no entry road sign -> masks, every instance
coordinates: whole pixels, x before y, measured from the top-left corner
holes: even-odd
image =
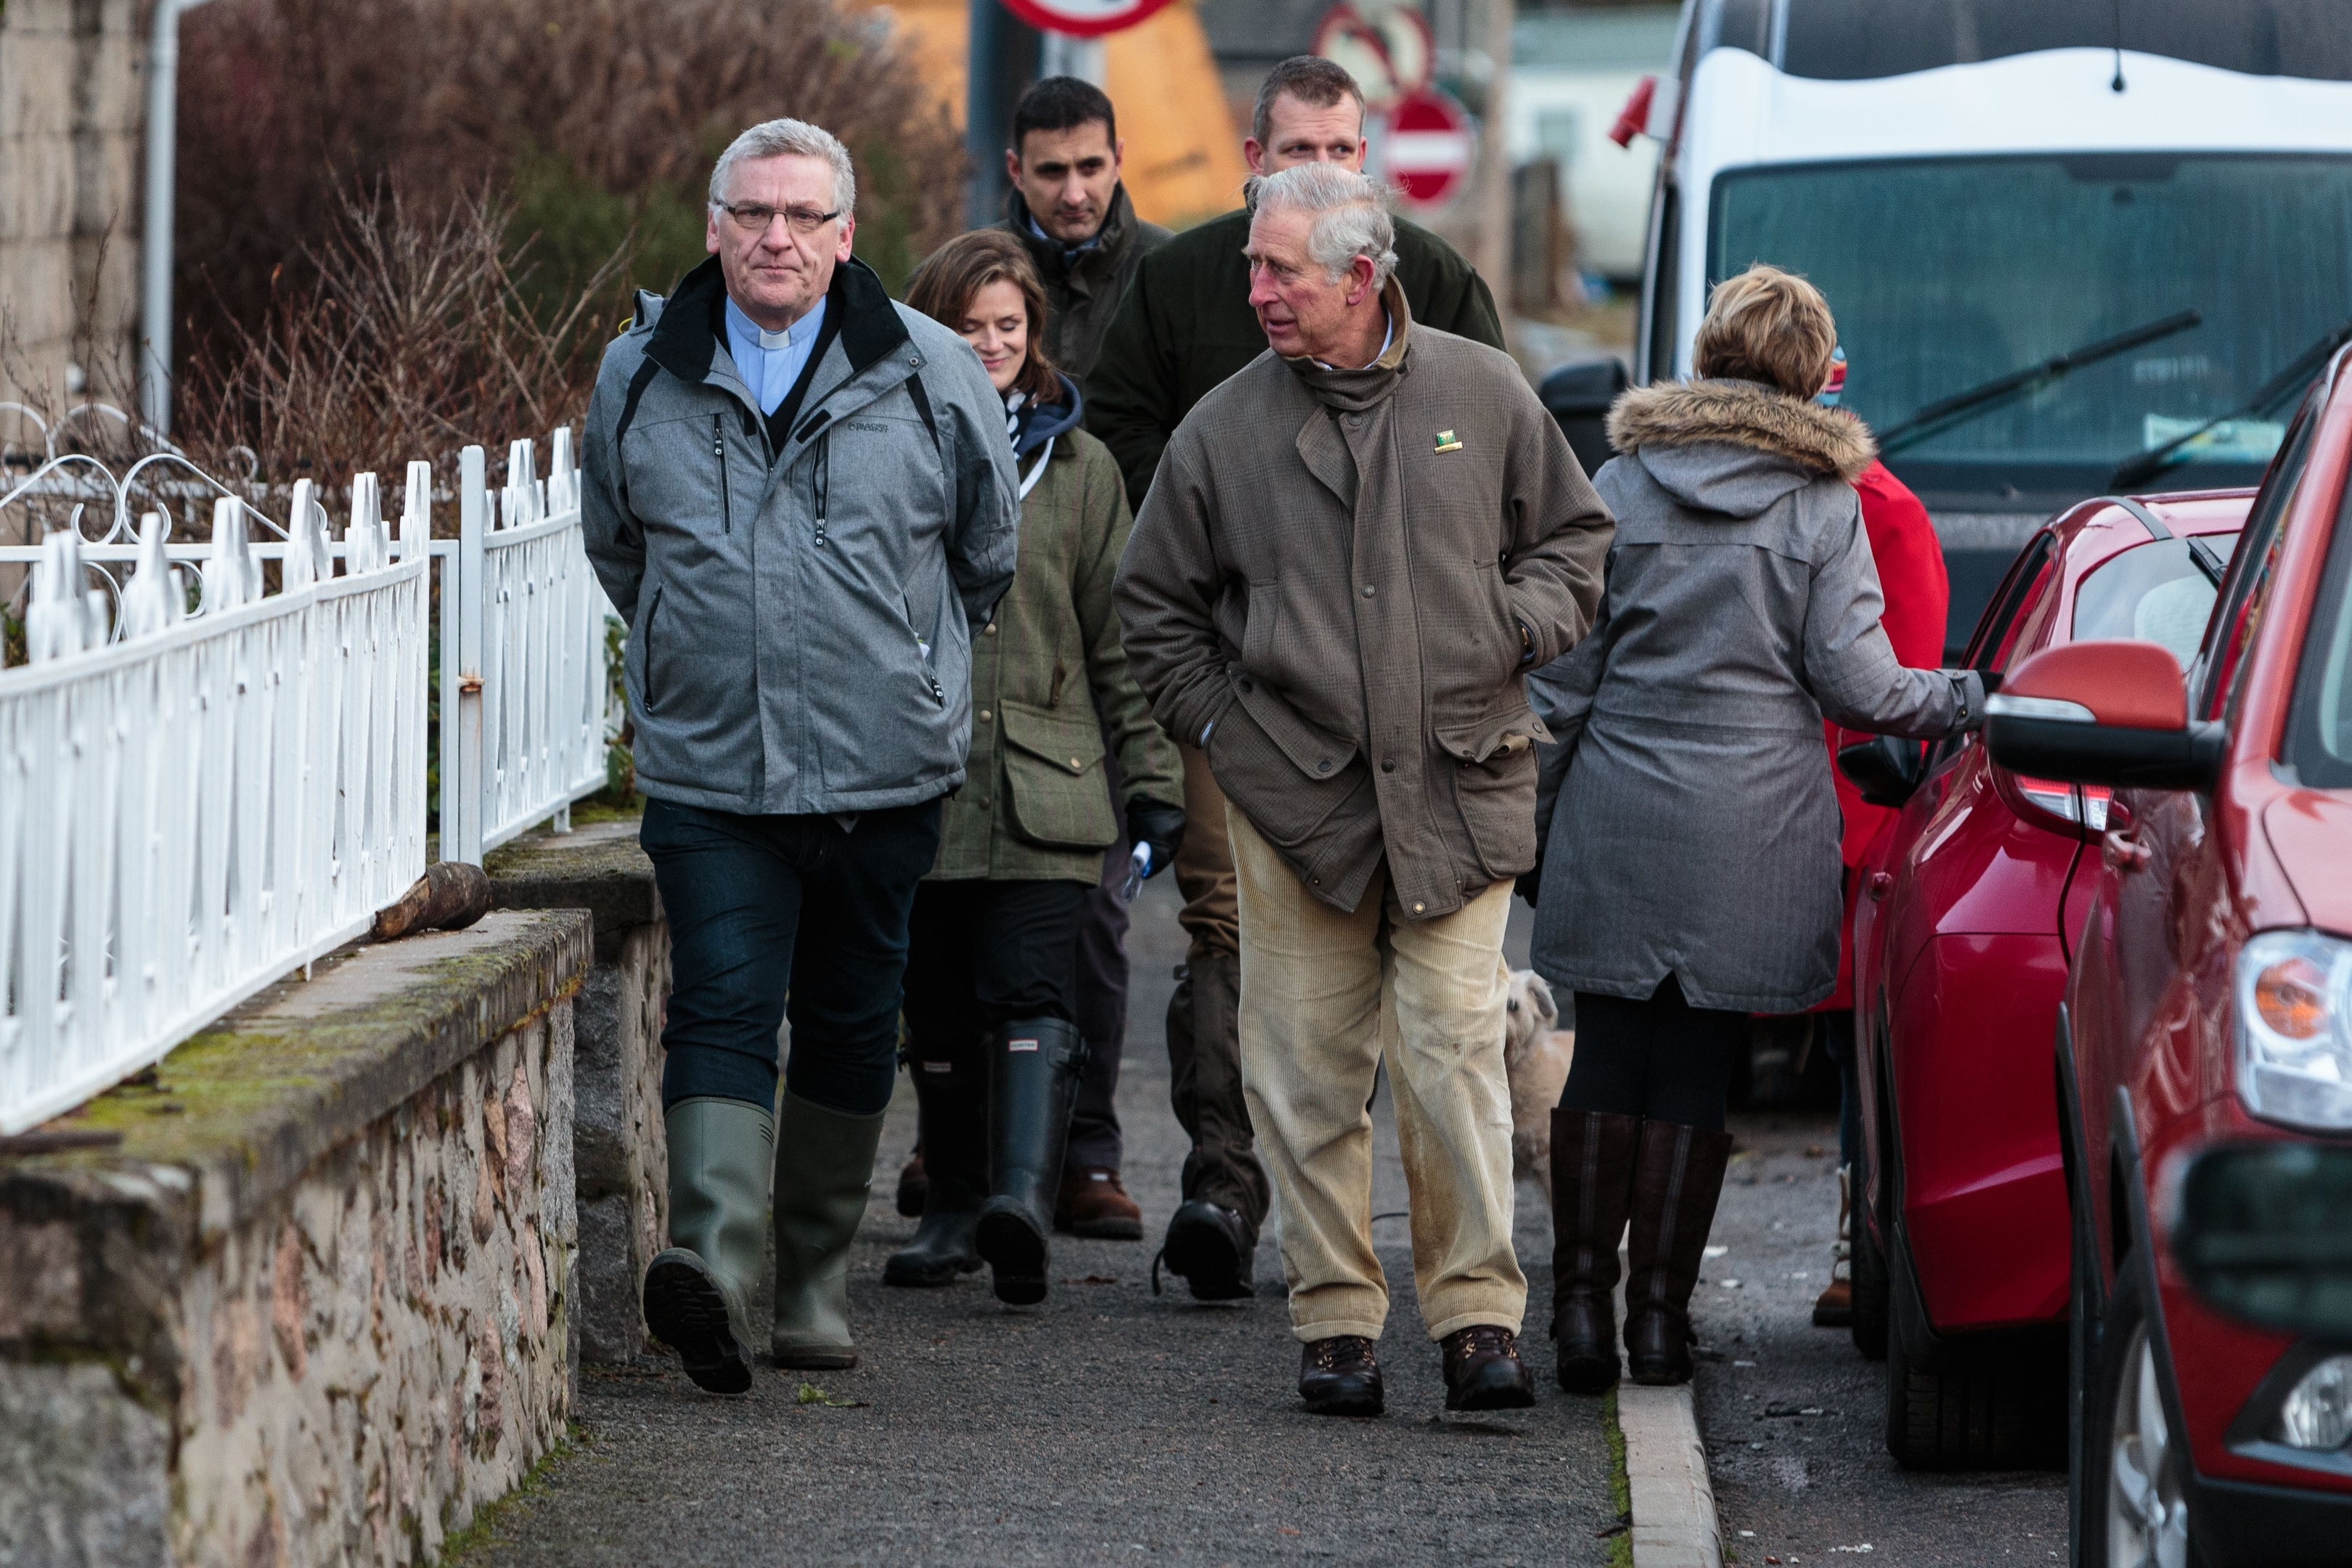
[[[1171,0],[1003,0],[1008,9],[1034,28],[1066,36],[1090,37],[1118,31],[1138,24],[1169,4]]]
[[[1468,174],[1475,157],[1475,144],[1466,110],[1448,94],[1425,89],[1404,96],[1388,111],[1382,172],[1415,206],[1434,207],[1451,199]]]

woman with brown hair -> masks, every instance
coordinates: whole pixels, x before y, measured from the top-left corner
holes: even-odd
[[[1898,664],[1881,625],[1882,595],[1852,479],[1872,462],[1875,445],[1859,420],[1816,405],[1837,341],[1827,302],[1805,279],[1760,264],[1717,287],[1695,343],[1696,379],[1626,392],[1608,419],[1614,457],[1594,478],[1618,527],[1599,619],[1584,642],[1528,681],[1531,702],[1554,732],[1538,791],[1538,830],[1547,828],[1532,959],[1539,973],[1576,994],[1577,1050],[1552,1129],[1556,1375],[1570,1392],[1600,1393],[1619,1379],[1612,1308],[1619,1237],[1631,1218],[1623,1345],[1636,1382],[1676,1384],[1691,1377],[1688,1308],[1731,1145],[1723,1119],[1729,1074],[1753,1014],[1801,1013],[1830,994],[1837,974],[1841,900],[1840,816],[1821,735],[1823,718],[1863,731],[1933,739],[1980,723],[1985,689],[1975,672],[1908,669]]]
[[[939,858],[914,901],[906,984],[907,1058],[918,1090],[928,1188],[917,1237],[886,1263],[886,1284],[938,1287],[987,1261],[997,1298],[1018,1305],[1043,1300],[1067,1131],[1087,1049],[1074,1020],[1075,944],[1087,891],[1100,880],[1104,850],[1121,837],[1104,773],[1107,737],[1117,754],[1127,832],[1143,876],[1171,864],[1183,828],[1179,760],[1129,674],[1110,594],[1131,524],[1119,470],[1105,447],[1080,428],[1080,393],[1045,355],[1045,297],[1024,247],[1011,234],[989,229],[959,236],[926,260],[909,282],[907,303],[963,336],[1003,399],[1023,498],[1015,580],[975,640],[971,681],[972,735],[964,786],[945,805]]]

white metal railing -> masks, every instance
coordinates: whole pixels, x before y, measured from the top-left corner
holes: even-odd
[[[344,542],[350,571],[339,577],[306,482],[298,494],[293,535],[279,548],[281,592],[264,597],[260,560],[247,540],[242,502],[219,501],[200,616],[190,617],[159,514],[150,514],[113,643],[105,592],[86,587],[80,535],[62,530],[39,547],[26,616],[29,663],[0,673],[0,968],[6,988],[0,1025],[0,1133],[22,1130],[136,1071],[256,990],[356,935],[425,868],[424,741],[427,568],[422,490],[414,483],[395,560],[373,515],[357,518]]]
[[[25,565],[26,664],[0,673],[0,1135],[24,1130],[137,1071],[257,990],[355,936],[425,868],[426,633],[433,563],[439,564],[442,856],[471,861],[540,821],[568,828],[570,804],[605,784],[607,603],[585,558],[570,433],[556,432],[549,478],[537,479],[532,444],[514,443],[494,518],[481,447],[461,455],[458,539],[431,541],[432,469],[412,462],[396,542],[383,528],[375,476],[355,475],[345,538],[331,542],[310,481],[296,484],[287,528],[257,511],[257,487],[232,490],[172,452],[145,459],[120,480],[89,458],[55,457],[0,498],[74,503],[73,522],[36,545],[0,546],[0,563]],[[142,467],[160,461],[194,474],[139,493],[213,498],[213,542],[168,544],[164,516],[148,511],[132,537],[129,503]],[[111,501],[114,517],[93,539],[80,528],[84,507]],[[278,563],[279,592],[265,596],[263,562]],[[196,608],[188,609],[188,567],[202,583]],[[249,539],[249,519],[279,538]]]
[[[610,718],[605,637],[612,608],[586,556],[581,523],[580,483],[568,428],[553,434],[550,475],[538,480],[532,443],[519,440],[509,447],[507,481],[491,501],[482,448],[468,447],[461,456],[460,533],[453,569],[445,567],[442,616],[443,856],[478,864],[487,852],[551,816],[560,831],[568,829],[570,803],[605,785]]]

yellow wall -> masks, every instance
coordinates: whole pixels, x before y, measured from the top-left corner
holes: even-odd
[[[1138,212],[1148,220],[1180,226],[1236,207],[1246,168],[1204,31],[1189,0],[1177,0],[1138,26],[1105,38],[1105,87],[1117,109],[1126,149],[1124,181]],[[964,0],[888,0],[870,7],[890,15],[902,48],[908,50],[923,80],[961,126],[965,104],[967,16]]]

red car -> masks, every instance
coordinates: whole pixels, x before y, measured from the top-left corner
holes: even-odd
[[[2171,1241],[2189,1161],[2216,1147],[2258,1142],[2342,1145],[2352,1139],[2352,374],[2351,352],[2336,355],[2290,428],[2249,516],[2200,654],[2184,671],[2164,649],[2128,640],[2053,647],[2016,667],[1989,710],[1988,745],[2000,765],[2113,792],[2104,835],[2077,874],[2087,912],[2056,1031],[2057,1100],[2071,1202],[2076,1561],[2093,1564],[2344,1564],[2352,1554],[2352,1343],[2225,1317],[2191,1289]],[[2352,1235],[2352,1211],[2313,1238],[2340,1259]]]
[[[2060,1460],[2069,1266],[2066,1196],[2046,1059],[2095,846],[2105,828],[2109,794],[1996,766],[1973,735],[1946,743],[1921,762],[1916,744],[1885,741],[1846,749],[1840,762],[1873,800],[1904,806],[1856,909],[1856,1024],[1865,1153],[1855,1177],[1853,1336],[1866,1354],[1887,1357],[1887,1448],[1908,1468],[2006,1468]],[[2034,654],[2084,638],[2149,637],[2192,658],[2252,491],[2087,500],[2061,514],[2027,542],[1992,598],[1965,655],[1971,668],[2005,672]]]

